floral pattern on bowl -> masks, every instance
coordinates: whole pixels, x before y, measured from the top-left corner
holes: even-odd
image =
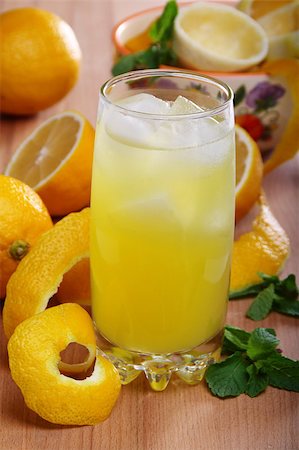
[[[272,150],[279,140],[281,136],[289,118],[291,109],[291,101],[287,86],[284,85],[282,80],[277,81],[266,74],[244,74],[244,78],[242,81],[242,74],[237,74],[233,77],[228,75],[224,80],[231,86],[235,93],[235,97],[234,101],[236,122],[248,131],[251,136],[258,144],[261,151],[266,152]]]
[[[286,94],[286,88],[281,84],[277,84],[266,81],[261,81],[248,91],[246,85],[242,84],[235,92],[235,102],[236,122],[248,131],[252,138],[258,142],[261,149],[270,150],[272,145],[274,145],[274,134],[279,131],[281,115],[280,110],[280,102]],[[267,143],[271,144],[269,149]]]

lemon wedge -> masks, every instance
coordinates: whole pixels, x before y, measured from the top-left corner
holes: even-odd
[[[230,6],[203,2],[194,4],[181,10],[175,22],[173,48],[179,58],[181,64],[186,67],[205,70],[226,71],[228,72],[244,70],[259,63],[266,57],[268,50],[268,41],[267,36],[263,28],[248,15]]]
[[[5,174],[21,180],[37,192],[45,204],[51,216],[64,216],[71,212],[80,210],[84,207],[89,205],[90,197],[91,173],[93,155],[94,129],[87,119],[80,112],[66,111],[52,116],[38,126],[19,146],[6,167]]]
[[[258,147],[256,143],[244,129],[237,125],[235,126],[236,141],[236,219],[237,221],[247,214],[257,200],[260,194],[263,174],[263,161]]]
[[[269,40],[269,49],[267,59],[271,60],[283,58],[299,58],[299,1],[297,0],[292,3],[275,10],[261,17],[258,21],[265,31]]]

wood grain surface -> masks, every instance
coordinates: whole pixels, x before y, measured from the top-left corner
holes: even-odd
[[[7,343],[1,329],[0,365],[1,369],[0,384],[1,399],[0,450],[119,450],[299,450],[299,409],[298,394],[271,388],[257,398],[252,399],[243,395],[235,399],[219,400],[210,394],[204,382],[197,387],[190,387],[175,378],[164,393],[156,393],[150,390],[143,376],[124,388],[109,420],[95,427],[73,427],[55,426],[43,420],[25,406],[21,393],[10,377],[6,348]],[[111,31],[114,24],[122,18],[136,11],[164,3],[162,1],[144,0],[85,0],[54,1],[38,0],[26,1],[2,0],[1,10],[24,6],[39,6],[58,14],[71,24],[75,31],[83,51],[83,64],[79,82],[70,94],[60,103],[33,117],[1,120],[0,172],[4,168],[14,150],[29,132],[53,113],[75,108],[84,114],[95,124],[99,87],[109,77],[114,51],[111,39]],[[291,240],[292,253],[285,267],[285,273],[295,272],[299,278],[298,232],[299,226],[298,200],[299,196],[299,157],[278,168],[264,179],[264,187],[273,211],[281,224],[286,230]],[[274,313],[258,324],[260,326],[274,327],[281,342],[280,346],[288,357],[299,359],[298,343],[299,339],[298,320]],[[230,302],[227,323],[251,330],[257,325],[244,317],[249,304],[249,300]],[[248,226],[245,219],[243,226]]]

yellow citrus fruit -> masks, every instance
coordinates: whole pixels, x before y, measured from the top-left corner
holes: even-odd
[[[253,222],[253,226],[251,231],[242,235],[239,239],[234,242],[232,258],[232,266],[230,290],[233,292],[244,288],[251,284],[261,282],[257,272],[262,272],[271,275],[277,274],[282,268],[288,256],[290,245],[289,240],[284,230],[279,224],[273,215],[268,205],[264,194],[261,194],[259,201],[260,207],[260,212]]]
[[[253,17],[255,20],[267,14],[292,2],[294,0],[241,0],[236,5],[237,9],[246,13]]]
[[[46,205],[51,215],[61,216],[80,209],[89,205],[90,197],[91,177],[94,137],[94,129],[85,117],[77,112],[68,111],[54,115],[37,127],[18,148],[11,159],[5,171],[6,175],[13,176],[23,181],[34,189],[40,196]]]
[[[286,88],[291,99],[291,106],[290,115],[283,133],[269,158],[265,163],[264,168],[264,173],[268,173],[283,163],[295,156],[299,149],[298,129],[299,119],[299,105],[298,101],[299,95],[299,84],[298,80],[299,70],[299,60],[291,59],[280,60],[270,61],[263,65],[263,70],[280,83],[286,86]]]
[[[269,13],[287,5],[293,2],[293,0],[266,0],[268,1],[260,0],[250,0],[252,4],[251,7],[251,16],[255,19],[257,19]]]
[[[209,2],[199,2],[181,9],[176,19],[174,29],[173,48],[183,66],[191,68],[206,70],[227,71],[227,72],[244,70],[260,63],[266,57],[268,50],[268,40],[264,29],[254,20],[246,14],[231,6]]]
[[[244,129],[237,125],[235,126],[236,133],[236,219],[237,221],[243,217],[251,208],[257,200],[260,194],[263,172],[263,164],[261,155],[258,147],[256,143]]]
[[[74,85],[78,78],[81,55],[80,48],[72,28],[62,19],[48,11],[32,7],[27,7],[10,10],[0,15],[0,26],[1,44],[0,49],[1,69],[0,74],[1,112],[17,115],[26,115],[35,113],[52,105],[64,97]]]
[[[38,241],[25,258],[21,261],[13,275],[11,277],[7,286],[7,295],[3,310],[3,321],[5,333],[7,337],[11,336],[16,326],[24,320],[44,310],[47,305],[49,300],[56,292],[64,274],[81,259],[86,258],[89,254],[89,209],[87,208],[80,212],[70,214],[58,222],[48,231],[42,235]]]
[[[267,57],[270,60],[284,58],[299,58],[299,1],[296,0],[291,3],[270,12],[258,19],[258,23],[264,28],[269,40],[269,49]]]
[[[9,363],[12,377],[21,390],[27,406],[47,421],[58,424],[69,425],[94,425],[106,419],[110,414],[119,394],[121,385],[118,373],[112,363],[102,356],[97,356],[93,373],[88,377],[82,380],[73,379],[61,374],[58,368],[61,353],[71,342],[76,342],[84,346],[94,353],[96,345],[92,321],[87,312],[78,305],[70,303],[50,308],[22,322],[16,329],[8,344]]]
[[[56,294],[56,298],[62,303],[70,302],[74,302],[83,305],[90,305],[91,301],[90,282],[90,267],[89,258],[85,258],[78,262],[75,266],[71,268],[69,272],[65,273],[62,281]]]
[[[38,195],[28,186],[22,182],[9,176],[0,175],[0,298],[4,298],[6,293],[6,286],[9,279],[12,274],[16,269],[20,261],[36,242],[40,235],[53,226],[52,221],[47,209]]]

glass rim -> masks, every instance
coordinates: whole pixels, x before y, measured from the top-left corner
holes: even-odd
[[[233,90],[225,83],[222,80],[202,74],[197,74],[191,71],[156,69],[145,69],[141,70],[131,71],[108,79],[100,88],[100,97],[105,102],[114,107],[121,112],[129,114],[134,117],[155,120],[166,120],[171,121],[176,120],[195,119],[199,118],[210,117],[220,113],[228,107],[234,98]],[[152,76],[165,77],[169,77],[192,78],[197,81],[208,81],[212,85],[220,87],[227,94],[227,98],[224,103],[218,106],[194,113],[170,115],[141,112],[128,109],[115,103],[108,98],[106,91],[121,81],[128,81],[134,79],[139,79]]]

